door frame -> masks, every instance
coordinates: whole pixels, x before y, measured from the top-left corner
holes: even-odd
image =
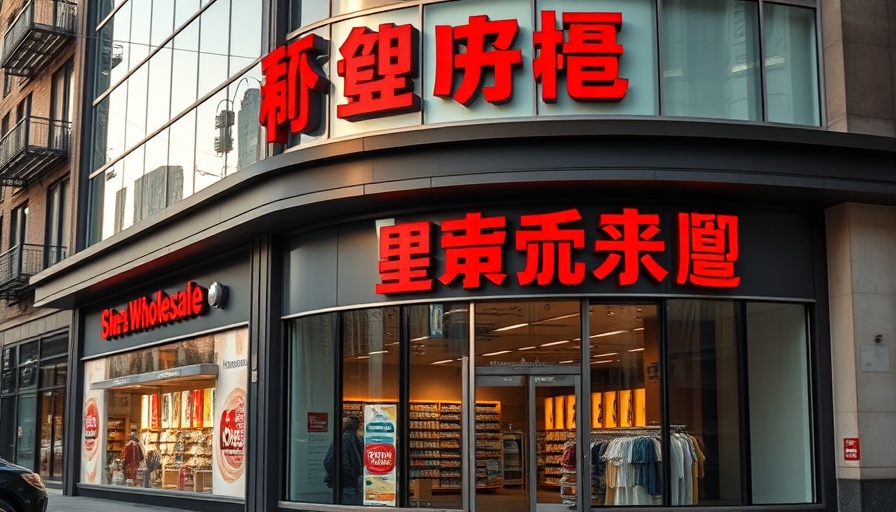
[[[524,467],[527,471],[525,478],[530,512],[536,512],[538,483],[537,461],[536,394],[536,387],[551,387],[545,379],[561,378],[555,386],[573,386],[578,410],[586,400],[579,366],[559,365],[546,365],[531,367],[477,367],[473,373],[472,384],[469,388],[466,401],[475,411],[476,390],[480,385],[495,387],[523,387],[526,395],[528,416],[525,436],[528,447],[525,451]],[[476,508],[475,447],[475,414],[470,414],[472,421],[467,424],[468,437],[464,441],[465,448],[470,452],[465,458],[469,470],[463,473],[463,487],[470,490],[467,502],[468,510],[475,512]],[[575,510],[583,510],[584,482],[586,475],[589,479],[588,494],[590,498],[590,471],[583,471],[591,450],[579,449],[576,454],[576,503]],[[577,413],[575,421],[576,429],[576,441],[578,446],[587,446],[583,442],[586,438],[583,428],[586,415]]]

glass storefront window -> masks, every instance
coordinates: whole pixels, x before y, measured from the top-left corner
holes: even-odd
[[[661,393],[659,363],[659,327],[656,304],[591,304],[590,309],[589,345],[590,353],[590,391],[591,463],[598,480],[593,487],[591,507],[623,505],[661,505],[663,492],[662,477],[665,460],[661,447]],[[619,464],[624,468],[639,464],[642,469],[637,480],[620,483],[616,477]]]
[[[667,309],[669,414],[673,432],[681,430],[685,435],[671,435],[672,449],[676,449],[675,444],[684,441],[689,449],[681,451],[688,468],[696,464],[700,477],[694,480],[693,474],[672,475],[673,481],[680,483],[671,487],[671,505],[711,505],[728,506],[745,504],[741,486],[741,414],[737,333],[738,319],[734,301],[670,300]]]
[[[805,305],[716,300],[672,299],[649,302],[589,302],[587,325],[582,325],[582,300],[523,300],[470,303],[432,303],[341,312],[302,318],[290,322],[292,375],[290,407],[289,501],[370,505],[387,493],[395,502],[377,504],[463,509],[462,488],[475,485],[474,497],[477,510],[536,510],[545,505],[575,507],[578,489],[590,490],[589,508],[625,506],[691,506],[734,507],[757,504],[810,503],[814,501],[807,315]],[[350,469],[349,461],[365,460],[371,446],[384,449],[370,414],[389,409],[396,432],[408,431],[408,439],[389,436],[393,456],[401,458],[394,477],[372,483],[368,469]],[[338,451],[355,445],[360,453],[333,464],[351,487],[363,473],[363,490],[336,491],[326,486],[327,450],[332,443]],[[470,481],[463,480],[465,441],[471,454]],[[469,332],[474,332],[475,364],[468,368]],[[474,415],[475,432],[465,432],[464,410]],[[580,450],[589,450],[590,468],[578,468]],[[474,371],[475,388],[470,391],[467,370]],[[582,332],[588,332],[588,346],[581,346]],[[334,409],[341,412],[339,420],[330,420]],[[342,397],[336,390],[341,370]],[[406,371],[407,390],[399,389]],[[777,418],[794,418],[784,426]],[[348,433],[335,434],[345,423]],[[407,409],[407,419],[396,415]]]
[[[397,433],[394,423],[390,431],[369,431],[368,422],[375,419],[377,424],[387,422],[378,420],[381,411],[394,422],[399,393],[400,312],[398,307],[387,307],[345,313],[342,317],[342,435],[338,446],[342,451],[342,460],[333,462],[339,472],[341,488],[336,494],[337,503],[350,505],[373,504],[385,501],[394,503],[399,490],[394,471],[394,452]],[[380,475],[370,475],[364,466],[368,450],[374,445],[388,451],[391,445],[393,471]]]
[[[581,361],[581,318],[579,301],[514,301],[478,303],[475,308],[476,338],[475,350],[476,366],[511,366],[523,360],[547,364],[576,365]]]
[[[290,326],[290,351],[289,424],[287,496],[288,500],[312,503],[333,503],[332,478],[328,481],[324,461],[341,419],[332,419],[336,397],[335,384],[335,363],[337,339],[337,314],[327,314],[295,320]]]
[[[752,504],[812,503],[815,499],[813,465],[810,375],[808,345],[809,332],[805,307],[793,304],[747,303],[746,310],[747,351],[750,392],[750,411],[749,432],[751,454]]]
[[[247,412],[248,329],[240,328],[85,362],[85,387],[83,413],[85,434],[81,449],[81,481],[85,483],[136,487],[242,497],[245,489],[245,432]]]
[[[408,325],[410,406],[409,418],[412,436],[409,442],[409,479],[414,501],[436,508],[463,509],[462,495],[458,492],[461,488],[463,463],[461,456],[461,442],[464,432],[461,416],[463,393],[462,366],[467,359],[469,342],[469,321],[468,304],[435,304],[407,306]]]
[[[35,447],[37,439],[37,397],[33,394],[27,395],[20,395],[18,399],[16,437],[16,456],[14,462],[29,469],[35,470]]]

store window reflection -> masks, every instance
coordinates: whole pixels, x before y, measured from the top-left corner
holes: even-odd
[[[396,493],[400,491],[395,473],[369,478],[360,464],[362,452],[357,458],[351,446],[358,442],[357,435],[361,436],[359,452],[367,449],[367,443],[381,445],[404,442],[397,437],[395,413],[399,397],[400,312],[398,307],[386,307],[345,313],[342,317],[342,395],[343,433],[334,452],[343,454],[340,460],[333,462],[339,474],[338,489],[333,489],[338,503],[356,505],[376,503],[382,501],[395,501]],[[371,435],[366,428],[367,419],[378,415],[382,411],[387,411],[393,423],[389,435]]]
[[[661,399],[658,309],[655,304],[592,304],[590,308],[589,337],[591,390],[590,432],[592,469],[592,507],[628,505],[650,506],[663,504],[663,466],[667,458],[661,448]]]
[[[673,449],[682,451],[685,470],[679,475],[673,466],[671,489],[671,505],[744,505],[741,481],[743,462],[741,455],[741,414],[737,333],[738,319],[735,301],[669,300],[667,310],[669,415],[675,430],[681,430],[683,435],[673,435],[670,441]]]
[[[298,319],[290,323],[290,379],[289,396],[290,404],[289,455],[288,500],[312,503],[333,503],[332,482],[328,483],[326,477],[325,458],[341,420],[332,418],[336,395],[334,378],[337,337],[337,314],[327,314]]]
[[[500,366],[518,364],[522,361],[549,364],[576,365],[581,361],[581,332],[580,301],[522,301],[477,303],[475,309],[476,337],[475,349],[477,366]]]
[[[462,433],[461,410],[463,391],[462,367],[468,354],[469,338],[469,304],[448,304],[437,303],[406,307],[409,329],[409,362],[410,408],[409,473],[412,505],[454,509],[463,508],[461,489],[461,474],[462,470],[461,445]]]
[[[815,500],[812,441],[808,340],[809,334],[806,307],[798,304],[748,303],[746,309],[747,348],[750,389],[750,432],[752,499],[753,504],[809,503]]]

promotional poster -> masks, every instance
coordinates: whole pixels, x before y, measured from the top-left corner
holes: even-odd
[[[396,428],[397,406],[393,404],[364,404],[364,440],[365,444],[364,457],[364,505],[395,506],[397,493],[396,480]]]

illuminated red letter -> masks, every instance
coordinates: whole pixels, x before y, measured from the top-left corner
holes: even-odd
[[[390,23],[379,25],[379,32],[374,32],[365,27],[355,27],[339,50],[344,59],[337,61],[337,74],[344,79],[344,93],[349,103],[337,105],[337,117],[353,121],[420,110],[420,97],[413,92],[414,86],[412,79],[417,78],[417,66],[419,33],[411,24],[396,26]]]
[[[285,124],[289,120],[289,129],[294,133],[302,133],[315,130],[319,126],[321,105],[320,94],[327,90],[328,82],[316,62],[317,57],[326,53],[326,42],[317,34],[309,34],[286,46],[279,47],[261,60],[264,82],[260,89],[262,94],[259,122],[266,127],[268,143],[286,143],[288,135]]]
[[[502,247],[506,237],[505,227],[506,221],[504,216],[483,218],[481,213],[469,213],[462,219],[443,221],[441,225],[442,233],[441,246],[445,251],[445,272],[438,280],[447,286],[459,276],[463,275],[463,288],[468,289],[479,288],[483,276],[494,284],[500,285],[507,275],[503,273]]]
[[[523,215],[520,220],[521,229],[516,233],[516,250],[525,251],[527,264],[525,270],[517,273],[520,285],[528,285],[537,279],[537,283],[543,286],[551,283],[556,269],[559,275],[559,281],[565,285],[581,284],[585,274],[585,264],[581,262],[572,263],[572,250],[585,248],[585,237],[583,229],[562,229],[559,224],[581,221],[581,216],[578,210],[573,209],[559,212],[537,215]],[[523,228],[535,228],[527,230]]]
[[[661,240],[652,240],[659,232],[659,214],[639,214],[637,209],[625,208],[622,214],[602,214],[600,220],[600,229],[610,236],[611,240],[598,240],[595,245],[596,252],[610,252],[605,261],[592,273],[599,279],[603,279],[622,262],[623,268],[618,277],[618,284],[622,286],[634,284],[638,280],[640,264],[644,266],[653,279],[659,282],[669,273],[659,265],[651,255],[642,253],[658,252],[662,253],[665,249],[665,242]]]
[[[560,71],[565,71],[568,95],[576,101],[619,101],[625,96],[628,86],[628,79],[618,78],[619,60],[624,48],[616,42],[616,33],[621,30],[622,18],[621,13],[563,13],[563,28],[569,32],[568,42],[563,43],[563,32],[557,29],[555,12],[550,10],[541,12],[541,30],[533,33],[533,42],[537,55],[533,62],[533,70],[536,81],[542,82],[542,100],[551,104],[557,100],[557,78]]]
[[[375,287],[376,293],[381,294],[427,291],[432,290],[432,279],[428,278],[430,262],[430,234],[431,222],[422,221],[381,227],[379,239],[379,250],[380,254],[379,271],[382,282]]]
[[[734,262],[739,258],[738,224],[738,216],[692,213],[678,213],[678,267],[675,283],[680,284],[690,283],[698,286],[731,288],[739,285],[740,277],[734,276]]]
[[[470,16],[468,24],[456,27],[442,25],[436,26],[436,62],[434,96],[451,97],[467,107],[473,100],[480,87],[483,68],[492,68],[494,75],[494,85],[481,87],[485,100],[494,104],[508,103],[512,96],[512,76],[514,68],[521,66],[523,53],[520,49],[510,50],[519,29],[517,19],[490,21],[486,15]],[[462,70],[463,74],[460,86],[454,91],[453,79],[455,70]],[[492,42],[493,50],[486,50],[486,41]],[[466,47],[463,53],[457,52],[460,46]]]

